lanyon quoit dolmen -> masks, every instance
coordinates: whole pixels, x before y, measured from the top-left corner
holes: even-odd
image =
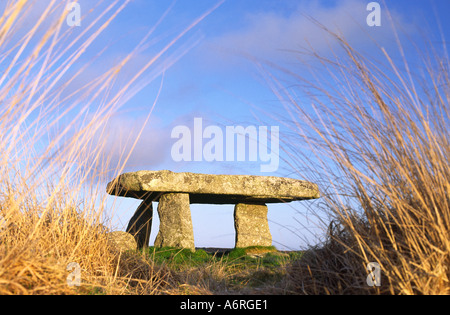
[[[317,185],[309,182],[287,178],[266,176],[226,175],[216,175],[189,173],[177,173],[169,171],[140,171],[132,173],[126,173],[119,176],[107,185],[107,194],[135,198],[143,200],[128,224],[127,231],[135,236],[139,248],[148,246],[150,235],[153,212],[152,201],[158,201],[158,212],[160,220],[160,228],[154,244],[157,247],[171,247],[188,248],[195,251],[193,229],[190,210],[190,204],[235,204],[234,215],[236,235],[235,247],[262,246],[272,246],[272,238],[269,228],[267,217],[268,209],[266,203],[278,203],[320,198]]]

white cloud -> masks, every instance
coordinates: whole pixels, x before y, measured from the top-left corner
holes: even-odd
[[[137,118],[129,117],[122,115],[115,115],[108,123],[104,132],[98,141],[103,144],[102,155],[110,159],[110,165],[114,167],[121,164],[129,153],[129,157],[125,165],[125,170],[134,170],[155,167],[164,162],[170,155],[170,130],[163,127],[155,116],[152,116],[148,124],[144,126],[145,117]],[[141,136],[139,137],[142,128],[143,128]]]
[[[146,125],[144,125],[146,117],[141,116],[138,118],[121,114],[116,114],[110,118],[102,132],[98,132],[93,139],[93,143],[99,145],[101,160],[109,160],[108,168],[113,172],[117,168],[122,166],[127,157],[123,172],[128,172],[146,169],[172,168],[178,164],[174,162],[171,156],[171,150],[172,146],[176,140],[171,138],[172,129],[176,126],[181,125],[185,125],[193,131],[193,117],[201,115],[199,112],[191,112],[173,119],[169,124],[163,122],[159,117],[152,115]]]
[[[279,61],[285,59],[288,55],[285,50],[300,50],[307,47],[321,53],[334,47],[330,36],[311,20],[313,19],[330,30],[344,36],[353,47],[365,47],[371,44],[373,40],[382,45],[393,42],[393,35],[386,8],[382,7],[382,27],[369,27],[366,23],[366,19],[369,13],[366,1],[351,0],[337,1],[336,6],[326,7],[317,2],[302,2],[296,11],[287,16],[269,12],[252,14],[247,16],[247,26],[243,29],[222,35],[209,41],[209,47],[215,49],[215,53],[222,51],[236,53],[245,53],[260,58]],[[407,24],[397,12],[390,12],[396,24],[402,25],[403,29],[408,29]]]

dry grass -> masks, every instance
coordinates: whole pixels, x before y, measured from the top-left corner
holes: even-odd
[[[319,70],[313,68],[313,81],[282,68],[283,74],[294,78],[305,90],[285,88],[274,76],[270,78],[274,90],[286,106],[286,113],[290,115],[294,136],[287,145],[293,167],[302,175],[321,186],[323,198],[316,208],[322,219],[329,224],[326,241],[320,246],[312,248],[289,272],[297,293],[315,294],[450,294],[450,165],[449,104],[450,96],[449,61],[445,47],[439,49],[426,41],[422,46],[430,50],[405,51],[399,42],[400,61],[392,57],[381,47],[380,52],[385,59],[384,63],[372,61],[356,50],[337,34],[333,34],[343,53],[330,58],[311,52],[320,65]],[[367,272],[366,267],[369,262],[377,262],[381,265],[382,286],[371,288],[366,283]],[[414,67],[409,63],[413,59]]]
[[[82,28],[67,27],[64,14],[67,1],[19,1],[3,2],[4,9],[0,17],[0,146],[0,294],[153,294],[169,282],[170,273],[136,254],[121,254],[112,250],[107,240],[108,218],[105,212],[105,176],[120,174],[130,153],[125,151],[119,165],[110,165],[108,157],[101,154],[105,142],[99,141],[105,133],[108,120],[127,100],[145,85],[139,80],[185,34],[212,11],[207,12],[175,36],[133,74],[129,74],[124,85],[116,84],[121,74],[135,54],[142,52],[154,30],[153,27],[140,44],[113,67],[95,77],[84,73],[104,51],[92,51],[92,45],[130,1],[110,1],[96,3],[95,9],[82,17]],[[80,265],[82,286],[68,286],[69,270],[65,269],[72,261]],[[86,51],[96,57],[85,62]],[[175,60],[167,59],[165,67]]]

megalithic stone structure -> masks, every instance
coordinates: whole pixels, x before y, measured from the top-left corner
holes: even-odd
[[[190,173],[177,173],[169,171],[139,171],[132,173],[126,173],[119,176],[107,185],[107,193],[114,195],[135,198],[144,200],[129,223],[134,229],[130,230],[134,235],[140,247],[148,246],[148,226],[151,222],[152,211],[151,201],[159,201],[158,212],[160,220],[160,229],[154,245],[161,248],[165,246],[195,249],[190,209],[189,204],[235,204],[234,214],[236,234],[236,247],[259,246],[270,246],[272,241],[267,218],[268,209],[266,203],[284,203],[298,200],[315,199],[320,197],[317,185],[309,182],[288,178],[268,176],[234,175],[217,175]]]

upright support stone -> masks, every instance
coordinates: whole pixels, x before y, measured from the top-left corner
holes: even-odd
[[[159,200],[158,211],[160,222],[159,232],[154,243],[155,247],[170,247],[185,248],[195,250],[194,241],[192,220],[191,218],[189,194],[185,193],[168,193],[162,195]]]
[[[251,246],[272,246],[272,237],[269,228],[267,216],[268,210],[267,206],[264,204],[246,204],[240,203],[235,205],[234,215],[236,235],[236,242],[235,247],[239,248]]]
[[[151,230],[151,228],[153,213],[152,200],[143,200],[130,220],[128,225],[126,231],[127,232],[133,235],[136,241],[138,248],[148,247]]]

